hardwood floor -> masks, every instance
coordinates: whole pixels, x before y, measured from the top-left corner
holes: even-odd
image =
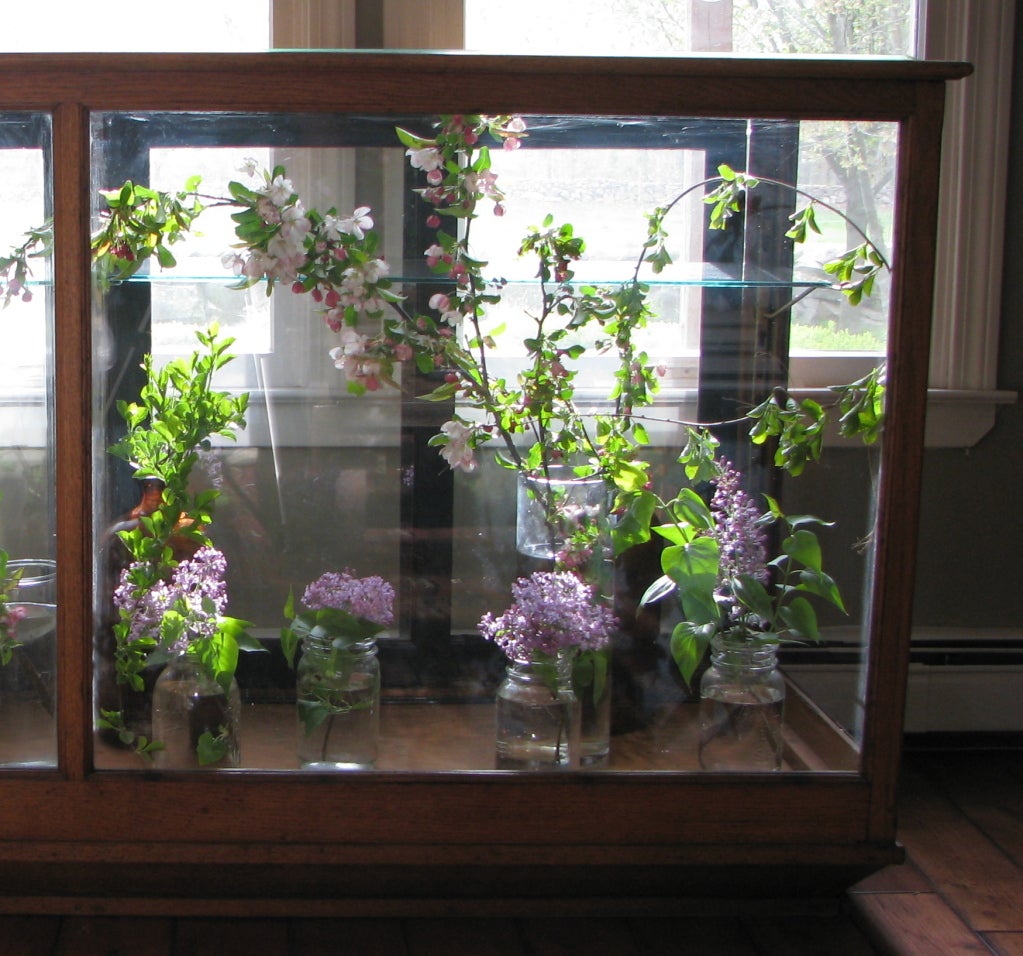
[[[994,953],[1003,956],[1023,956],[1023,751],[1009,750],[1000,752],[924,752],[907,755],[902,779],[899,808],[899,836],[907,851],[907,864],[880,872],[852,890],[849,896],[853,917],[897,954]]]
[[[280,956],[337,956],[504,956],[572,954],[591,956],[776,956],[890,954],[897,956],[1023,955],[1023,750],[912,752],[906,756],[900,803],[900,837],[907,850],[907,863],[878,872],[832,903],[775,905],[721,901],[692,908],[690,915],[667,918],[283,919],[215,919],[135,917],[0,916],[0,956],[234,956]]]

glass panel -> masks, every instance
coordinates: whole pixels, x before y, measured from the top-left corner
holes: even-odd
[[[0,112],[0,199],[4,207],[0,288],[4,309],[0,320],[0,636],[0,767],[54,766],[56,762],[55,696],[56,616],[56,569],[52,416],[53,402],[52,346],[53,312],[48,246],[50,127],[48,116]]]
[[[860,447],[834,447],[796,478],[773,466],[776,447],[796,467],[814,448],[782,437],[753,445],[748,432],[796,421],[805,436],[816,406],[788,404],[789,319],[815,301],[826,315],[861,294],[883,338],[887,308],[883,238],[849,259],[835,237],[864,242],[833,193],[817,196],[798,157],[808,135],[798,124],[775,120],[525,117],[461,138],[468,151],[439,162],[432,118],[199,114],[103,114],[93,123],[97,231],[129,207],[183,241],[148,246],[138,234],[112,235],[95,309],[97,444],[97,765],[103,768],[196,765],[284,769],[487,770],[559,764],[567,754],[598,770],[774,769],[702,755],[714,733],[698,694],[712,630],[781,634],[780,678],[743,686],[785,770],[857,770],[874,461]],[[511,647],[496,619],[511,603],[513,581],[532,574],[534,588],[583,588],[572,631],[575,670],[568,687],[557,691],[555,662],[506,675],[507,657],[547,632],[536,624]],[[182,726],[183,746],[164,738],[192,665],[171,659],[216,609],[247,624],[237,667],[241,730],[234,730],[230,696],[214,685],[191,695],[203,704]],[[207,347],[196,338],[215,321],[235,357],[212,376],[213,396],[195,393]],[[185,573],[199,568],[210,544],[226,558],[225,591],[183,592]],[[201,365],[182,377],[183,407],[167,406],[157,370],[196,351]],[[601,468],[595,499],[547,480],[592,458]],[[193,642],[193,659],[230,681],[230,640]],[[678,457],[700,425],[712,426],[718,465],[692,458],[689,479]],[[370,601],[351,617],[319,608],[306,586],[329,571],[325,600]],[[779,511],[835,521],[750,527],[773,499]],[[518,509],[546,503],[539,541],[525,544]],[[724,649],[705,685],[720,688],[735,662]],[[612,650],[577,646],[579,633],[606,632]],[[472,210],[447,190],[468,185],[479,194]],[[730,495],[725,460],[739,469],[742,495]],[[171,440],[184,423],[198,426],[182,448]],[[577,708],[584,717],[579,747],[569,746]],[[223,416],[210,436],[196,409]],[[797,241],[820,226],[826,249]],[[547,611],[572,596],[542,591]],[[246,393],[245,428],[230,427]],[[853,124],[835,124],[828,137],[856,134]],[[140,365],[150,352],[155,393]],[[172,465],[197,442],[197,460]],[[128,180],[166,193],[123,189]],[[783,724],[776,687],[787,692]],[[552,709],[528,704],[547,693]]]

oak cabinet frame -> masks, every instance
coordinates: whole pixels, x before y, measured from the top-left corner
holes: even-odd
[[[6,55],[0,58],[0,109],[52,114],[54,245],[58,588],[58,770],[0,772],[0,909],[72,909],[86,898],[110,897],[119,911],[357,912],[414,911],[442,898],[450,912],[529,895],[542,905],[640,906],[711,893],[775,895],[840,886],[896,859],[895,803],[906,679],[928,361],[938,167],[945,82],[970,72],[966,65],[902,61],[544,58],[323,52],[228,55]],[[670,774],[548,775],[367,773],[339,779],[249,771],[178,777],[93,770],[92,663],[93,508],[89,115],[104,110],[274,111],[394,114],[467,112],[886,120],[898,123],[900,132],[884,460],[898,465],[881,469],[861,773],[760,775]]]

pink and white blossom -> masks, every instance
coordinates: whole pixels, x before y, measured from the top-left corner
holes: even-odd
[[[365,205],[355,209],[350,217],[335,221],[337,230],[360,241],[365,238],[365,232],[373,228],[374,222],[370,215],[371,209]]]
[[[469,443],[473,434],[473,429],[456,420],[450,420],[441,426],[441,433],[447,437],[448,441],[440,449],[440,454],[448,463],[451,468],[471,472],[477,467],[473,449]]]
[[[276,175],[270,183],[262,192],[273,204],[279,207],[283,207],[295,193],[292,182],[281,175]]]
[[[435,147],[424,147],[417,149],[410,148],[406,151],[410,164],[413,168],[420,169],[427,172],[441,168],[444,163],[443,154]]]

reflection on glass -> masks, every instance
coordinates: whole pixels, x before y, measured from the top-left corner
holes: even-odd
[[[439,361],[406,361],[391,381],[362,351],[382,319],[365,315],[346,332],[326,286],[300,272],[279,274],[268,295],[263,279],[239,291],[247,267],[232,230],[244,220],[246,194],[228,184],[244,180],[263,197],[279,187],[281,201],[267,211],[296,224],[308,255],[333,250],[325,222],[347,220],[378,236],[397,306],[413,318],[425,316],[474,358],[485,347],[490,376],[518,389],[538,316],[563,292],[556,277],[541,288],[536,260],[517,257],[523,232],[544,222],[569,222],[586,243],[575,289],[627,282],[636,268],[652,312],[635,347],[635,368],[646,367],[661,389],[641,412],[643,481],[620,476],[619,491],[648,494],[646,519],[666,512],[686,481],[678,460],[692,423],[714,423],[719,455],[737,465],[761,511],[768,491],[789,515],[814,514],[836,522],[817,531],[847,611],[818,608],[823,642],[786,643],[777,655],[787,686],[782,770],[855,771],[858,767],[858,680],[864,654],[862,598],[869,573],[872,463],[861,448],[833,450],[798,477],[781,476],[761,447],[748,442],[746,412],[788,384],[789,317],[812,302],[844,302],[818,261],[841,253],[794,245],[787,233],[811,190],[798,160],[803,133],[796,124],[761,121],[530,118],[518,150],[492,150],[504,215],[472,220],[472,251],[493,283],[477,337],[470,321],[438,321],[442,301],[458,292],[438,260],[432,210],[422,199],[428,159],[409,169],[410,148],[386,118],[105,114],[94,127],[93,181],[97,192],[131,180],[177,190],[197,170],[209,216],[162,270],[155,262],[102,290],[95,312],[97,606],[96,665],[99,767],[150,767],[132,751],[132,732],[153,743],[145,719],[166,653],[157,654],[132,687],[116,681],[116,588],[129,561],[117,532],[142,527],[165,499],[140,486],[126,457],[107,452],[126,432],[117,402],[138,402],[144,383],[138,371],[144,353],[155,353],[155,367],[196,347],[193,332],[215,323],[237,343],[209,387],[249,399],[245,428],[200,450],[190,476],[189,495],[218,491],[213,514],[195,520],[171,514],[162,531],[194,545],[209,540],[226,558],[227,615],[246,621],[253,649],[240,653],[236,674],[243,698],[240,746],[242,768],[300,769],[296,749],[296,660],[280,642],[307,583],[330,571],[391,581],[398,595],[395,622],[375,637],[381,680],[377,771],[495,770],[494,700],[507,663],[500,649],[480,636],[480,619],[508,607],[512,581],[535,570],[594,567],[592,599],[612,606],[619,622],[611,654],[589,661],[575,694],[611,687],[611,750],[600,771],[700,771],[697,685],[707,659],[689,671],[675,660],[695,610],[661,580],[664,548],[688,543],[677,529],[625,538],[616,556],[570,534],[541,561],[516,551],[516,470],[495,463],[492,450],[526,460],[536,432],[516,431],[472,451],[464,439],[502,431],[466,388],[443,391],[459,369]],[[598,435],[597,417],[613,410],[615,330],[596,324],[558,341],[555,361],[573,369],[581,433]],[[762,179],[722,229],[709,228],[707,192],[722,185],[720,169],[751,170]],[[640,260],[655,249],[647,216],[668,205],[660,272]],[[347,666],[338,645],[317,646],[323,669]],[[618,502],[612,535],[638,519]],[[429,138],[431,118],[407,118],[401,125]],[[883,340],[886,300],[880,296],[871,316]],[[467,224],[450,216],[450,241],[465,239]],[[807,619],[801,610],[783,625],[796,637]],[[311,713],[344,725],[325,700]],[[238,170],[249,156],[256,161],[254,181]],[[828,190],[826,206],[844,209],[844,198]],[[710,497],[704,473],[690,491]],[[576,314],[551,307],[551,324]],[[842,233],[823,212],[824,235]],[[756,616],[737,610],[728,627]],[[575,368],[576,346],[588,349]]]
[[[49,139],[49,118],[30,114],[0,114],[0,197],[4,210],[1,246],[12,260],[20,257],[5,250],[23,250],[28,270],[22,281],[17,263],[10,261],[0,274],[0,288],[7,305],[0,314],[0,551],[3,557],[2,604],[0,608],[0,767],[55,766],[56,759],[55,697],[56,657],[56,573],[54,527],[52,413],[52,310],[49,262],[42,241],[30,235],[43,227],[49,214],[49,190],[45,171]]]

